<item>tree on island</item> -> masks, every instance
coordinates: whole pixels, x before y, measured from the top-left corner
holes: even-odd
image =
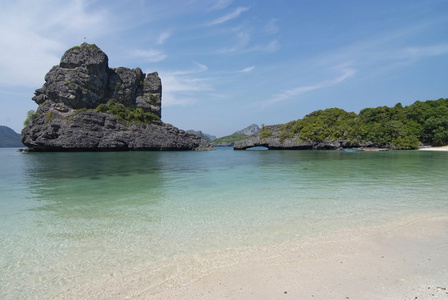
[[[348,140],[360,143],[371,142],[383,147],[390,147],[398,149],[414,149],[419,147],[420,143],[436,146],[448,145],[448,98],[433,101],[429,100],[424,102],[418,101],[411,105],[404,108],[400,102],[393,107],[382,106],[375,108],[365,108],[358,114],[353,112],[349,113],[339,108],[332,108],[313,112],[302,119],[293,122],[290,132],[299,134],[300,138],[306,141],[321,142],[326,139],[333,140]]]
[[[448,98],[442,98],[438,100],[417,101],[411,105],[403,107],[400,102],[393,107],[382,106],[374,108],[366,108],[362,110],[358,114],[338,108],[331,108],[315,111],[300,119],[285,124],[264,126],[257,138],[250,138],[244,141],[238,142],[237,149],[244,149],[255,146],[262,145],[272,149],[333,149],[363,147],[373,147],[395,149],[416,149],[422,144],[436,146],[448,145]]]

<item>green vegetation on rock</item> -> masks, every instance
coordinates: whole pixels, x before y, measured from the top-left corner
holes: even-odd
[[[222,137],[214,140],[211,144],[214,145],[230,145],[234,143],[236,141],[243,140],[247,138],[247,135],[243,134],[234,133],[234,134]]]
[[[27,112],[27,116],[23,124],[25,125],[23,126],[27,126],[30,125],[32,121],[38,117],[38,112],[37,114],[34,110],[30,110]]]
[[[316,143],[338,141],[349,141],[354,144],[371,143],[384,147],[399,149],[414,149],[419,147],[420,143],[439,146],[448,144],[448,99],[442,99],[436,100],[418,101],[411,105],[404,107],[399,103],[393,107],[382,106],[375,108],[368,108],[361,110],[359,114],[352,112],[347,112],[342,109],[336,108],[315,111],[298,120],[281,125],[279,139],[283,140],[298,135],[300,141]],[[260,137],[269,137],[269,132],[262,129]]]
[[[272,131],[269,131],[265,125],[263,123],[259,136],[263,139],[269,137],[272,135]]]
[[[94,50],[100,50],[100,48],[95,44],[88,44],[86,43],[85,45],[81,45],[87,49]],[[81,47],[79,46],[75,46],[69,49],[70,50],[76,50],[80,51],[81,49]]]
[[[150,123],[156,120],[160,120],[161,119],[151,112],[146,112],[141,108],[133,108],[127,107],[122,104],[118,103],[113,99],[111,98],[107,104],[100,104],[95,111],[104,112],[111,114],[120,120],[139,123]]]

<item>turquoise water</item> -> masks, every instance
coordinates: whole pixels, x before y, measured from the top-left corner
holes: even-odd
[[[223,148],[210,152],[128,152],[106,153],[19,153],[14,149],[0,149],[0,299],[47,299],[73,287],[109,274],[162,262],[166,260],[197,255],[202,253],[249,246],[267,245],[305,238],[341,229],[381,224],[418,214],[435,212],[448,213],[447,184],[448,152],[410,151],[368,152],[348,153],[336,151],[234,151],[230,148]]]

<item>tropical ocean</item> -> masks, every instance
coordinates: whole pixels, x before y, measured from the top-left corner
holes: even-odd
[[[365,226],[378,226],[404,218],[433,213],[448,215],[448,152],[412,151],[367,152],[317,151],[235,151],[231,148],[221,148],[208,152],[117,152],[95,153],[21,153],[12,148],[0,148],[0,299],[49,299],[86,285],[107,282],[111,277],[123,278],[142,269],[157,276],[153,285],[163,285],[193,265],[197,274],[226,255],[227,262],[233,252],[252,247],[261,247],[303,239],[344,229]]]

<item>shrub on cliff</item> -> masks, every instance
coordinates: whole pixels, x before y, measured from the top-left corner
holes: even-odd
[[[23,126],[27,126],[30,125],[33,120],[37,118],[37,114],[34,110],[30,110],[27,112],[27,116],[23,124],[25,125]]]
[[[106,104],[100,104],[96,109],[96,111],[108,113],[114,115],[117,119],[131,122],[142,123],[150,123],[156,120],[160,120],[160,118],[150,112],[146,112],[141,108],[137,108],[125,107],[122,103],[117,103],[112,99]]]

